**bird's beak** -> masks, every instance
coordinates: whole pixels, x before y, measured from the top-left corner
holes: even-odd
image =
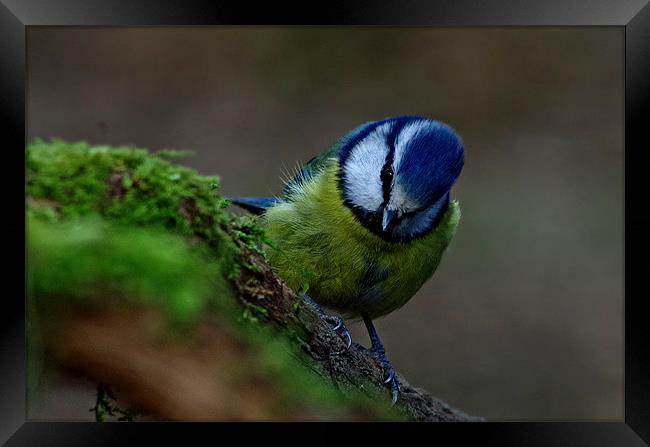
[[[392,210],[384,209],[383,213],[382,226],[382,230],[385,232],[390,229],[392,229],[397,222],[398,212]]]

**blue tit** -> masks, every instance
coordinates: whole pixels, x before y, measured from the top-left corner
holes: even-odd
[[[384,370],[394,403],[399,395],[400,386],[372,321],[403,306],[433,274],[456,230],[460,216],[459,203],[450,199],[450,191],[464,166],[464,148],[461,139],[451,127],[438,121],[416,116],[401,116],[365,123],[346,134],[328,150],[316,156],[298,170],[295,176],[286,183],[282,197],[232,199],[234,203],[260,216],[260,222],[268,237],[276,243],[268,252],[270,265],[284,281],[295,290],[306,288],[309,294],[306,298],[350,345],[351,339],[341,319],[324,313],[321,306],[334,310],[346,318],[363,319],[371,339],[371,350]]]

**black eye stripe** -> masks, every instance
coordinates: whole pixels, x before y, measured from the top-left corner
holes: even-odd
[[[383,201],[383,205],[387,204],[390,198],[390,194],[392,185],[393,173],[392,165],[393,159],[394,151],[391,147],[387,155],[385,163],[381,171],[380,176],[381,181],[382,185]]]
[[[386,141],[389,150],[386,156],[385,162],[380,173],[380,177],[382,184],[383,201],[382,206],[383,208],[389,201],[394,174],[392,166],[394,160],[395,150],[395,141],[397,136],[404,126],[405,122],[398,122],[392,126],[390,132],[387,136]]]
[[[383,168],[382,169],[380,176],[382,181],[382,183],[387,182],[391,182],[394,175],[392,167],[390,164],[385,164]]]

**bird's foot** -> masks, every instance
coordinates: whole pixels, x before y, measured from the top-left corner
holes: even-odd
[[[314,309],[320,316],[324,320],[331,325],[332,329],[339,335],[345,344],[345,349],[333,353],[336,355],[341,354],[349,349],[352,343],[351,335],[344,323],[342,318],[327,314],[323,311],[319,304],[314,301],[309,295],[305,294],[303,296],[304,301]]]
[[[385,350],[372,321],[369,315],[365,313],[362,313],[362,317],[366,326],[371,342],[370,354],[376,359],[384,372],[384,384],[390,388],[391,392],[392,402],[391,406],[395,405],[400,395],[401,388],[395,371],[388,359],[385,353]]]
[[[392,398],[391,402],[391,406],[395,404],[399,398],[401,390],[401,387],[395,370],[387,358],[382,347],[381,349],[371,349],[370,352],[380,365],[384,373],[384,385],[390,389]]]

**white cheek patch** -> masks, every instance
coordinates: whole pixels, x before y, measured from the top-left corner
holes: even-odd
[[[388,153],[386,142],[387,135],[390,130],[390,123],[378,127],[355,146],[346,161],[344,169],[344,186],[348,200],[354,204],[368,211],[376,211],[381,205],[383,201],[383,192],[380,174]]]

